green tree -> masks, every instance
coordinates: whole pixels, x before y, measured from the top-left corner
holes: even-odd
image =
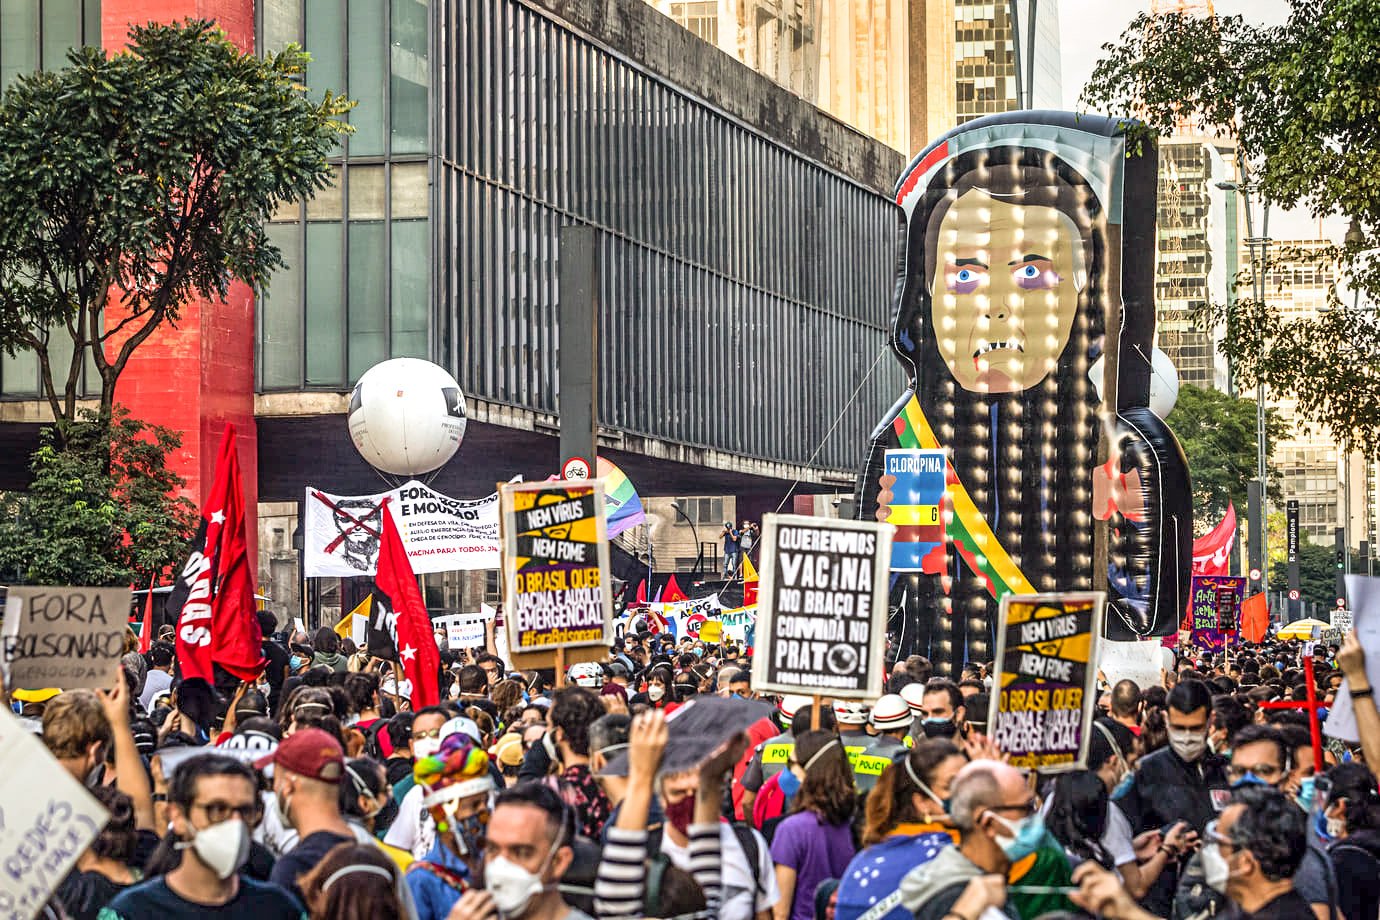
[[[1175,407],[1166,420],[1179,441],[1188,460],[1192,484],[1196,531],[1200,535],[1215,526],[1222,518],[1230,501],[1244,518],[1247,507],[1247,486],[1255,479],[1257,466],[1256,409],[1254,401],[1233,397],[1216,390],[1184,385],[1180,390]],[[1266,413],[1267,448],[1286,435],[1285,425],[1272,410]],[[1270,498],[1278,499],[1280,475],[1271,469],[1267,483]]]
[[[1291,13],[1284,25],[1259,27],[1238,17],[1138,16],[1117,42],[1108,45],[1081,97],[1084,105],[1143,119],[1146,133],[1169,134],[1182,118],[1206,132],[1222,131],[1234,140],[1260,217],[1259,201],[1286,208],[1305,207],[1318,217],[1339,215],[1353,219],[1360,232],[1345,245],[1313,254],[1309,259],[1338,266],[1353,288],[1373,300],[1380,294],[1380,157],[1380,72],[1375,49],[1380,46],[1380,0],[1290,0]],[[1250,285],[1238,284],[1236,302],[1204,305],[1196,317],[1202,325],[1226,327],[1222,348],[1241,384],[1253,388],[1257,382],[1297,400],[1301,414],[1373,457],[1380,453],[1380,321],[1373,310],[1348,310],[1331,292],[1332,307],[1314,319],[1286,319],[1270,305],[1269,285],[1262,303],[1243,297]],[[1284,252],[1282,259],[1300,259],[1303,254]]]
[[[195,297],[223,302],[234,280],[261,287],[284,261],[265,233],[265,222],[279,206],[312,195],[331,181],[326,156],[346,126],[339,119],[352,103],[329,92],[317,99],[301,83],[309,56],[297,45],[262,58],[242,52],[209,22],[134,27],[129,49],[108,57],[97,47],[73,50],[66,69],[18,77],[0,100],[0,348],[33,350],[40,366],[43,395],[58,423],[60,440],[77,415],[83,365],[95,369],[100,418],[111,418],[117,380],[133,353],[161,324],[177,322],[183,304]]]
[[[185,482],[165,465],[168,454],[180,446],[180,437],[169,429],[147,426],[118,407],[108,422],[90,409],[81,410],[78,419],[67,426],[65,442],[59,440],[55,426],[46,428],[31,462],[34,481],[27,493],[0,493],[0,576],[31,584],[112,586],[143,585],[168,566],[182,563],[196,517],[196,508],[186,497],[174,497]]]

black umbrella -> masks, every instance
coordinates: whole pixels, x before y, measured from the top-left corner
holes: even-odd
[[[660,768],[663,773],[678,773],[694,768],[706,760],[725,743],[775,711],[773,707],[764,703],[737,698],[727,698],[714,695],[700,695],[683,704],[667,717],[668,737]],[[621,751],[608,761],[600,775],[619,777],[628,775],[628,751]]]

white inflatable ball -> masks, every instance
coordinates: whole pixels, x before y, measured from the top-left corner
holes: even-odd
[[[1157,348],[1152,352],[1152,370],[1149,395],[1149,407],[1154,414],[1162,419],[1167,418],[1176,403],[1180,387],[1180,380],[1174,363],[1165,352]]]
[[[375,365],[362,376],[352,392],[348,414],[348,423],[351,439],[364,460],[380,471],[398,476],[415,476],[436,470],[452,458],[460,446],[466,427],[465,401],[459,385],[444,369],[428,361],[412,358],[396,358]]]

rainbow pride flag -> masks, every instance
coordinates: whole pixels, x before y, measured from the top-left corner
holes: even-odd
[[[632,483],[619,467],[601,455],[597,460],[597,476],[605,480],[607,535],[610,540],[629,528],[645,521],[646,516],[644,506]]]
[[[989,594],[997,600],[1009,593],[1022,594],[1034,593],[1033,587],[1001,545],[984,516],[966,491],[950,458],[947,468],[946,496],[951,508],[945,519],[946,534],[971,571],[983,580]],[[901,448],[941,449],[940,445],[921,408],[916,397],[912,396],[904,409],[892,423]]]

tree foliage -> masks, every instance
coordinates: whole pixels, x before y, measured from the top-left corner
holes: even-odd
[[[1166,421],[1183,448],[1189,463],[1195,514],[1195,530],[1200,535],[1213,527],[1222,519],[1229,502],[1234,503],[1240,517],[1246,514],[1248,483],[1257,477],[1256,407],[1254,401],[1231,396],[1216,390],[1184,385],[1180,390],[1176,405]],[[1272,410],[1266,414],[1267,448],[1286,436],[1285,425]],[[1271,498],[1279,499],[1280,473],[1270,470],[1267,485]]]
[[[79,410],[79,419],[67,425],[65,441],[59,438],[56,425],[43,429],[41,445],[32,458],[33,483],[26,493],[0,493],[0,577],[32,584],[108,586],[147,585],[151,577],[182,561],[196,520],[196,508],[186,497],[174,497],[186,483],[166,465],[169,453],[181,446],[179,435],[165,428],[147,426],[117,407],[109,422],[90,409]]]
[[[1083,92],[1083,104],[1143,120],[1150,133],[1166,134],[1185,121],[1204,134],[1224,134],[1235,141],[1257,214],[1256,233],[1260,233],[1261,201],[1283,208],[1305,207],[1318,217],[1340,215],[1358,221],[1362,238],[1308,255],[1309,260],[1337,267],[1349,285],[1372,301],[1380,297],[1380,160],[1374,153],[1380,149],[1380,0],[1291,0],[1288,21],[1272,28],[1253,25],[1238,17],[1138,16],[1116,43],[1110,43]],[[1331,308],[1316,319],[1285,320],[1271,305],[1268,285],[1263,303],[1241,296],[1251,289],[1241,283],[1234,303],[1204,305],[1197,318],[1201,324],[1226,327],[1223,351],[1231,360],[1238,382],[1250,388],[1262,381],[1271,391],[1297,399],[1300,411],[1372,457],[1380,453],[1380,321],[1373,310],[1351,310],[1331,292]],[[1267,273],[1294,253],[1277,253],[1281,257],[1254,267]]]
[[[312,195],[331,181],[326,155],[346,126],[338,119],[352,104],[328,92],[317,99],[300,83],[309,57],[297,45],[263,58],[243,53],[209,22],[133,27],[129,49],[109,57],[97,47],[72,50],[66,69],[20,76],[0,99],[0,348],[36,352],[44,396],[59,423],[75,420],[83,366],[90,363],[98,380],[100,417],[110,418],[117,379],[134,351],[162,324],[177,322],[183,305],[194,297],[223,302],[234,280],[261,287],[284,261],[265,233],[265,222],[280,205]]]

